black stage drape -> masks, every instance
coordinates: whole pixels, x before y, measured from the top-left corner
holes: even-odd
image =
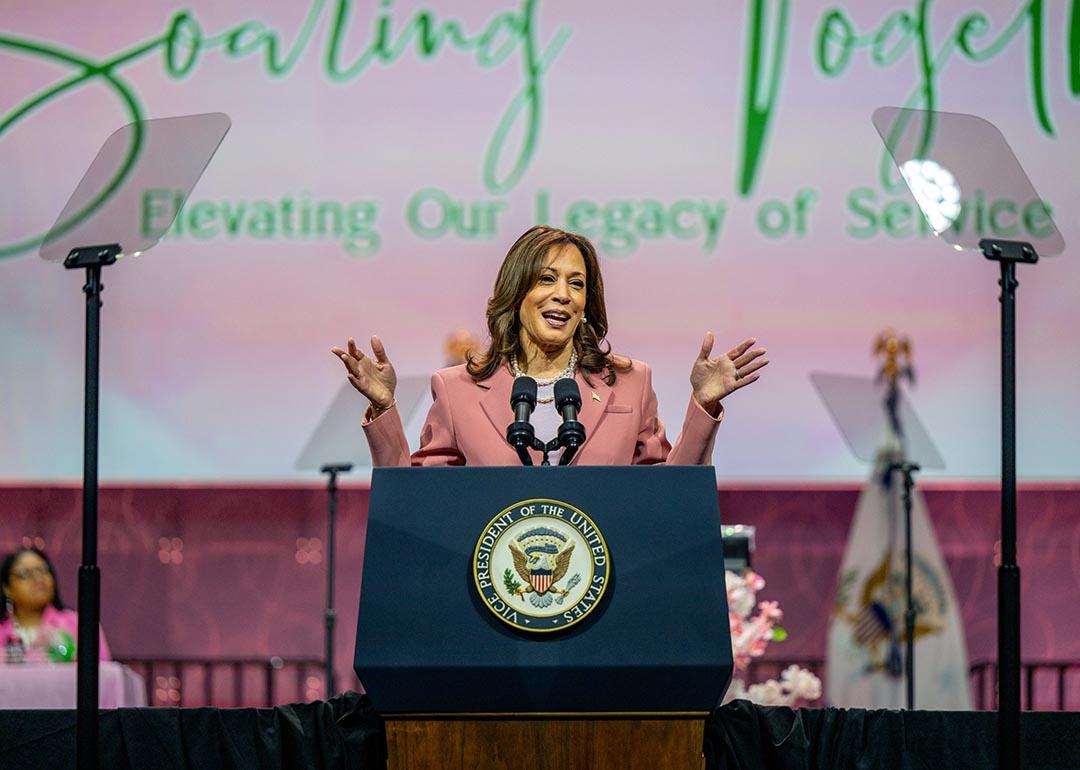
[[[369,770],[386,768],[386,740],[382,721],[374,712],[367,697],[350,692],[325,702],[288,705],[270,709],[164,708],[126,708],[101,712],[101,767],[116,770],[145,768],[149,770],[231,769],[290,770],[294,768],[323,768]],[[0,710],[0,766],[3,770],[69,768],[75,764],[75,711]]]
[[[849,709],[797,709],[758,706],[746,701],[736,701],[716,710],[706,721],[704,747],[707,770],[859,770],[878,768],[892,770],[957,769],[988,770],[997,767],[996,716],[994,712],[897,711]],[[1027,712],[1022,715],[1022,749],[1024,770],[1077,770],[1080,766],[1080,712]]]
[[[197,768],[247,769],[344,768],[351,770],[384,770],[387,764],[385,727],[366,696],[348,693],[325,702],[283,706],[271,709],[120,709],[101,712],[101,764],[102,768],[162,770]],[[705,721],[704,746],[707,770],[939,770],[990,770],[996,767],[996,726],[994,712],[874,711],[854,709],[798,709],[758,706],[743,700],[719,708]],[[4,770],[67,768],[75,766],[75,711],[0,711],[0,767]],[[1080,766],[1080,712],[1027,712],[1022,718],[1024,770],[1077,770]]]

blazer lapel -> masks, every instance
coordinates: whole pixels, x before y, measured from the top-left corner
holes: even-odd
[[[481,407],[496,431],[505,440],[506,429],[514,419],[513,412],[510,405],[510,396],[512,391],[514,378],[506,367],[502,366],[489,378],[476,384],[489,390],[481,399]]]
[[[584,426],[586,437],[585,443],[578,450],[570,464],[575,466],[581,457],[583,449],[587,446],[596,432],[604,416],[605,410],[612,398],[614,391],[597,375],[592,375],[593,385],[587,383],[579,370],[575,378],[580,390],[582,399],[582,405],[578,415],[578,421]]]

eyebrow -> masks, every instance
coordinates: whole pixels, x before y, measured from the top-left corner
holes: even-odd
[[[542,266],[542,272],[547,271],[553,273],[558,274],[559,271],[555,268],[550,266]],[[586,277],[585,273],[580,271],[576,271],[567,275],[570,277]]]

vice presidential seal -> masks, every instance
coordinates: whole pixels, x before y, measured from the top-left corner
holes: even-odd
[[[581,510],[564,502],[548,499],[530,499],[509,506],[493,518],[481,534],[474,553],[473,572],[476,587],[486,607],[502,621],[520,630],[532,632],[552,632],[571,626],[587,617],[599,604],[610,580],[610,556],[604,539],[593,521]]]

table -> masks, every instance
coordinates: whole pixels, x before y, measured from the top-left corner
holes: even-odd
[[[18,664],[0,665],[0,709],[74,709],[76,704],[76,665],[72,663],[26,663]],[[99,668],[99,704],[101,708],[135,707],[146,706],[146,692],[143,677],[118,662],[101,662]]]

